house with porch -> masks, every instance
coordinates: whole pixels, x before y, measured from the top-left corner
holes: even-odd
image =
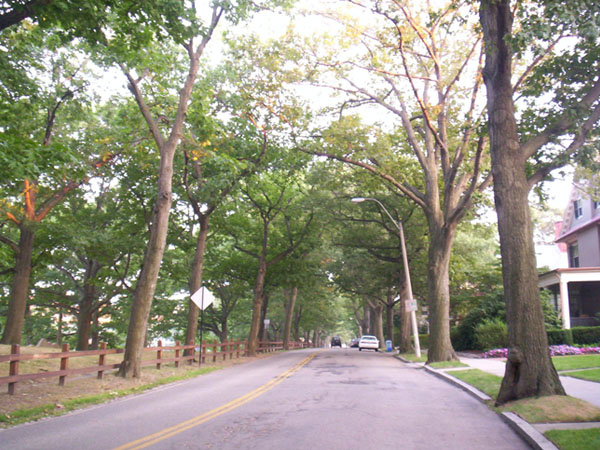
[[[592,198],[581,189],[574,187],[555,243],[566,249],[568,257],[568,267],[555,269],[539,276],[538,283],[540,288],[548,289],[552,293],[555,308],[559,311],[562,318],[563,328],[569,328],[577,326],[600,326],[600,200]]]

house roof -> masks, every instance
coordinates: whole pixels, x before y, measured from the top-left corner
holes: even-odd
[[[568,241],[568,240],[579,232],[596,224],[600,224],[600,215],[597,215],[590,220],[576,227],[571,229],[567,232],[559,237],[555,242],[560,243]]]

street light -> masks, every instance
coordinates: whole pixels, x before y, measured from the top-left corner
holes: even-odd
[[[402,254],[408,293],[408,300],[411,311],[411,323],[415,348],[415,353],[417,357],[421,356],[420,346],[416,316],[416,301],[413,297],[409,268],[406,250],[405,241],[402,223],[401,221],[396,221],[381,202],[374,198],[369,198],[357,197],[350,200],[355,203],[360,203],[366,201],[372,201],[377,203],[384,211],[399,230],[401,243]]]

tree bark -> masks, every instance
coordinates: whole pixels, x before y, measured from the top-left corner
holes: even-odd
[[[383,311],[383,306],[380,302],[376,301],[369,304],[369,308],[371,312],[370,316],[371,318],[371,333],[376,336],[379,341],[380,347],[382,347],[385,341],[383,331],[383,317],[382,319]]]
[[[450,338],[450,329],[449,318],[450,304],[449,281],[449,269],[451,250],[457,224],[440,227],[430,221],[429,229],[430,237],[428,260],[428,280],[429,312],[430,332],[427,362],[449,361],[458,359],[452,346]]]
[[[292,289],[288,291],[286,289],[286,295],[287,299],[285,307],[285,320],[283,336],[283,346],[284,350],[289,350],[290,335],[292,326],[292,322],[296,299],[297,299],[298,289],[297,287],[293,287]]]
[[[487,90],[490,140],[495,204],[497,212],[502,261],[504,291],[506,300],[508,335],[508,356],[505,373],[497,399],[497,405],[523,398],[550,395],[566,395],[550,357],[539,295],[532,226],[528,201],[530,186],[526,176],[527,158],[520,143],[515,116],[511,78],[512,53],[505,39],[511,34],[513,19],[509,0],[488,1],[482,0],[480,11],[480,16],[485,38],[486,52],[484,79]]]
[[[209,228],[209,215],[202,215],[199,219],[200,228],[199,233],[197,238],[190,280],[190,296],[202,287],[204,254],[206,249],[206,244]],[[196,304],[188,299],[188,317],[185,342],[187,344],[195,341],[198,329],[198,320],[200,311]],[[184,355],[189,356],[193,350],[185,350]]]
[[[134,296],[127,336],[124,358],[119,370],[119,374],[124,377],[140,377],[141,365],[140,366],[150,311],[165,247],[168,228],[168,220],[170,213],[172,198],[173,159],[177,142],[173,142],[170,146],[161,151],[161,160],[158,183],[158,196],[154,211],[154,217],[150,231],[150,237],[144,258],[142,270],[139,277]]]
[[[251,323],[251,327],[248,340],[248,356],[255,356],[257,352],[258,347],[260,324],[264,286],[267,268],[266,259],[266,255],[259,260],[259,269],[255,283],[254,296],[253,309]]]
[[[88,350],[89,346],[89,340],[91,335],[94,306],[97,300],[97,290],[94,284],[97,275],[101,267],[97,260],[89,259],[87,262],[86,272],[84,276],[84,280],[82,297],[79,307],[77,335],[77,341],[76,350]]]
[[[13,279],[13,283],[5,327],[2,338],[1,343],[6,345],[15,344],[21,344],[22,333],[29,289],[34,238],[34,229],[29,222],[24,220],[19,226],[20,234],[18,248],[15,257],[15,270]]]

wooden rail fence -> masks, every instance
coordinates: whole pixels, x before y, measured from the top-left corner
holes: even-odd
[[[45,378],[58,377],[60,386],[64,386],[66,377],[79,374],[97,373],[97,379],[102,379],[105,371],[117,369],[121,363],[106,364],[106,355],[123,353],[125,349],[107,349],[106,343],[101,343],[99,350],[69,351],[69,344],[63,344],[60,352],[29,354],[23,354],[20,350],[20,345],[14,343],[11,347],[11,353],[7,355],[0,355],[0,363],[9,362],[9,376],[0,376],[0,384],[8,384],[8,395],[14,395],[17,383],[28,380],[33,380]],[[196,352],[199,352],[197,360],[199,364],[206,363],[207,359],[217,363],[217,358],[222,360],[238,358],[246,355],[247,349],[247,340],[231,340],[223,342],[214,341],[210,343],[203,340],[202,345],[191,343],[183,346],[178,340],[175,346],[163,346],[160,340],[157,347],[144,347],[143,352],[156,352],[156,359],[143,359],[140,365],[145,366],[156,365],[156,369],[161,369],[162,364],[173,363],[177,367],[184,361],[191,366],[196,359]],[[20,361],[39,360],[44,359],[60,359],[60,370],[35,373],[19,373],[19,365]],[[98,356],[98,364],[87,367],[68,369],[69,359],[86,356]],[[283,350],[283,342],[279,341],[271,342],[260,341],[258,352],[264,353]],[[303,342],[289,342],[289,349],[295,349],[309,347]],[[163,358],[163,352],[174,353],[174,357]]]

